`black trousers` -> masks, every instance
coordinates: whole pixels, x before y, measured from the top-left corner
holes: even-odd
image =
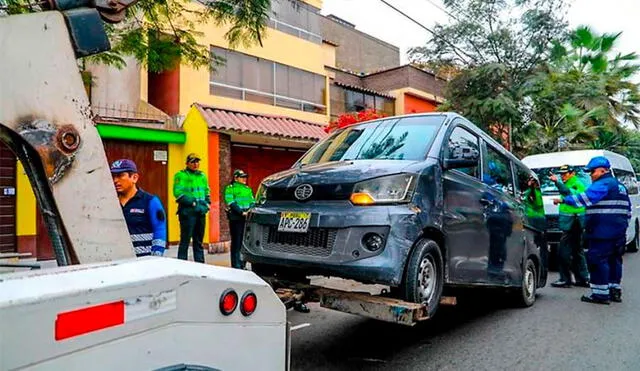
[[[202,246],[202,242],[204,237],[206,221],[206,216],[202,214],[184,214],[179,215],[180,229],[180,242],[178,250],[178,258],[184,260],[188,260],[188,249],[190,241],[192,240],[193,248],[193,256],[195,262],[205,263],[204,252]]]
[[[230,220],[231,248],[231,267],[239,269],[245,269],[245,264],[241,258],[241,250],[242,246],[243,236],[245,225],[245,220]]]
[[[572,271],[576,282],[587,282],[589,279],[589,271],[588,273],[586,258],[583,251],[582,238],[582,229],[578,220],[574,219],[573,223],[569,231],[563,231],[561,239],[558,248],[558,256],[560,279],[566,282],[572,282],[572,277]]]

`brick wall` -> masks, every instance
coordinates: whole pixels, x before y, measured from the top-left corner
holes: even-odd
[[[229,225],[225,210],[226,205],[224,202],[224,188],[232,182],[231,167],[231,145],[230,136],[225,134],[219,133],[219,173],[220,185],[219,189],[221,202],[219,211],[220,215],[220,241],[226,241],[230,240]]]
[[[338,82],[355,86],[364,87],[363,84],[362,80],[359,76],[337,70],[332,69],[335,73],[335,81]]]
[[[363,78],[363,83],[366,88],[378,91],[385,92],[396,89],[409,87],[443,97],[446,81],[437,78],[431,74],[414,67],[408,65],[402,67],[370,75]]]
[[[444,89],[446,85],[445,81],[437,78],[433,75],[425,72],[413,67],[409,67],[408,70],[409,76],[409,80],[412,85],[411,86],[424,91],[440,96],[444,96]]]
[[[406,67],[402,67],[371,75],[364,78],[363,83],[364,87],[373,90],[383,92],[387,92],[391,90],[408,87],[409,85],[409,75]]]
[[[325,17],[321,17],[321,26],[323,37],[339,45],[336,49],[336,67],[358,72],[364,72],[368,73],[398,66],[400,63],[400,55],[399,48],[361,32],[351,27],[339,23],[331,19]]]

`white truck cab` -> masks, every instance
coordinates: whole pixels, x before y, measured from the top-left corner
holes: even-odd
[[[522,162],[534,171],[540,179],[547,222],[548,238],[552,251],[556,248],[560,238],[561,232],[558,228],[558,213],[559,206],[553,204],[553,199],[558,197],[559,193],[555,185],[549,178],[550,171],[556,173],[561,166],[568,165],[576,168],[576,175],[588,186],[591,182],[590,175],[583,170],[591,158],[598,156],[604,156],[610,161],[612,168],[612,174],[627,187],[632,204],[632,215],[627,232],[628,251],[638,251],[640,208],[640,196],[637,178],[629,159],[622,155],[606,150],[577,150],[533,155],[523,158]]]

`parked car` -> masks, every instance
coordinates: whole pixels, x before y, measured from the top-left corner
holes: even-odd
[[[265,178],[257,193],[258,205],[249,213],[242,252],[258,274],[297,277],[323,275],[351,279],[366,283],[388,285],[403,300],[427,304],[431,316],[437,309],[444,287],[491,287],[504,289],[515,295],[523,306],[534,304],[536,289],[546,285],[546,244],[544,240],[544,214],[541,193],[536,175],[515,157],[468,120],[454,113],[431,113],[391,117],[358,124],[336,131],[310,149],[292,168]]]
[[[547,222],[547,238],[551,248],[550,255],[550,267],[554,269],[558,243],[562,232],[558,228],[559,205],[553,205],[553,199],[558,197],[559,193],[555,185],[549,178],[549,172],[557,172],[560,166],[567,165],[574,167],[577,175],[587,185],[591,184],[590,176],[583,169],[592,157],[603,156],[609,160],[612,166],[612,174],[617,178],[627,187],[632,204],[632,217],[627,230],[627,251],[638,252],[640,209],[640,195],[637,178],[631,163],[625,156],[607,150],[579,150],[540,154],[525,157],[522,162],[530,167],[538,176],[541,181],[545,211]]]

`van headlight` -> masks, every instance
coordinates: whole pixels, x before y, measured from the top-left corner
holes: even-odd
[[[265,203],[267,199],[267,189],[265,185],[264,187],[264,183],[261,183],[256,193],[256,197],[255,197],[257,205],[261,205]]]
[[[389,204],[394,203],[409,203],[412,197],[416,182],[415,176],[407,174],[396,174],[398,175],[387,176],[373,179],[357,183],[354,187],[350,200],[355,205]]]

